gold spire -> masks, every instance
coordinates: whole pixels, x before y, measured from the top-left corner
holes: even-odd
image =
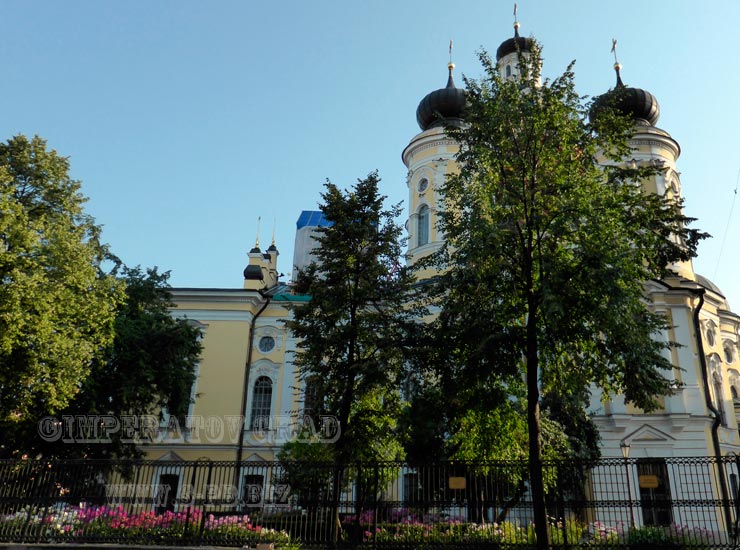
[[[275,235],[276,221],[276,217],[274,217],[273,224],[272,233],[271,246],[275,246]]]
[[[517,16],[517,4],[515,1],[514,5],[514,9],[513,13],[514,19],[514,25],[515,33],[518,34],[518,30],[520,27]]]
[[[618,60],[617,55],[616,49],[617,45],[617,40],[614,38],[612,38],[612,44],[611,51],[614,56],[614,68],[616,73],[617,79],[617,83],[618,87],[623,85],[620,72],[622,67]]]
[[[452,52],[453,50],[453,41],[454,40],[450,39],[449,46],[449,59],[448,68],[450,72],[450,75],[452,75],[452,71],[454,70],[455,66],[453,62]]]
[[[261,220],[261,216],[259,216],[258,219],[258,224],[256,237],[255,248],[259,248],[260,232]]]

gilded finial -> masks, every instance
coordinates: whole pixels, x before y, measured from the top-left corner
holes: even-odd
[[[275,216],[273,222],[272,235],[271,246],[275,246],[275,234],[276,222],[276,218]]]
[[[260,232],[261,220],[261,216],[259,216],[258,219],[258,224],[256,238],[255,244],[255,248],[259,248]]]
[[[615,38],[612,38],[612,44],[611,51],[614,55],[614,57],[615,65],[619,64],[616,51],[617,41]]]
[[[617,79],[617,86],[623,86],[620,73],[622,66],[618,61],[616,49],[617,45],[617,40],[614,38],[612,38],[612,44],[611,51],[614,56],[614,68],[616,73]]]
[[[515,34],[518,34],[518,30],[520,27],[517,16],[517,3],[514,3],[514,12],[513,10],[514,24]]]
[[[448,75],[447,88],[456,88],[453,77],[453,71],[456,65],[452,61],[452,54],[453,42],[450,38],[449,49],[449,54],[450,58],[448,65]]]

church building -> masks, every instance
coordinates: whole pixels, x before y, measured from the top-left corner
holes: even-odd
[[[249,253],[241,288],[175,288],[175,316],[191,319],[203,328],[203,350],[190,413],[198,424],[146,448],[151,459],[273,460],[294,424],[304,411],[303,383],[293,363],[297,342],[285,328],[291,305],[306,298],[292,294],[290,286],[280,281],[277,267],[278,251],[274,242],[263,252],[258,241]],[[602,456],[643,458],[656,457],[722,456],[740,452],[738,416],[740,401],[739,316],[732,312],[719,287],[695,272],[690,261],[671,266],[671,277],[646,282],[646,290],[655,311],[665,314],[671,327],[663,337],[681,345],[669,351],[677,384],[675,394],[661,398],[661,408],[649,414],[625,404],[623,396],[603,396],[595,390],[589,411],[601,432]],[[437,227],[438,213],[445,208],[439,191],[447,176],[456,171],[457,144],[444,132],[445,124],[463,124],[464,90],[456,86],[451,62],[445,86],[424,96],[415,113],[420,129],[401,154],[408,171],[408,241],[407,260],[411,265],[443,246],[444,236]],[[661,168],[645,185],[646,191],[670,197],[682,195],[678,164],[681,148],[669,132],[657,126],[660,112],[657,99],[645,89],[624,86],[619,65],[615,64],[617,83],[627,100],[619,106],[633,120],[632,155],[623,162]],[[298,218],[293,269],[311,262],[312,232],[327,223],[319,213],[306,211]],[[495,55],[502,78],[517,78],[519,51],[527,55],[532,40],[520,36],[518,22],[513,37],[502,42]],[[433,275],[427,270],[418,275],[423,278]]]
[[[655,311],[665,314],[672,328],[664,337],[681,345],[671,351],[671,360],[675,368],[673,375],[678,382],[675,394],[661,398],[661,408],[648,414],[626,404],[622,396],[604,397],[594,390],[590,411],[601,433],[602,456],[620,457],[628,448],[632,457],[681,456],[718,456],[740,451],[736,405],[740,407],[738,399],[738,332],[740,328],[740,316],[732,312],[723,294],[711,281],[695,273],[691,261],[670,266],[671,278],[646,282],[646,290]],[[408,170],[409,238],[408,258],[411,264],[440,248],[445,240],[436,225],[438,213],[444,206],[439,192],[447,175],[456,170],[455,157],[458,147],[445,133],[444,126],[464,123],[461,118],[465,100],[463,90],[455,86],[453,75],[454,64],[450,64],[447,85],[423,98],[416,112],[421,132],[412,138],[401,156]],[[634,122],[634,132],[631,140],[632,156],[623,162],[659,167],[659,174],[644,183],[646,191],[672,197],[681,196],[681,183],[677,163],[681,151],[678,142],[666,131],[657,126],[660,111],[657,99],[645,89],[627,87],[622,83],[619,64],[615,64],[618,87],[626,99],[618,107]],[[519,24],[515,22],[515,35],[501,44],[496,53],[496,61],[502,78],[517,78],[519,51],[526,55],[532,41],[519,35]]]

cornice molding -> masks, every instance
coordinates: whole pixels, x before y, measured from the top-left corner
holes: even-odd
[[[209,309],[188,309],[178,308],[171,311],[171,315],[175,318],[196,320],[200,322],[209,321],[230,321],[251,322],[253,317],[253,313],[249,311],[219,310]]]
[[[420,152],[428,149],[443,146],[452,146],[457,147],[458,145],[456,141],[450,138],[442,131],[425,135],[424,133],[418,135],[411,140],[402,153],[402,159],[405,165],[411,169],[410,162],[411,158]],[[451,159],[452,154],[449,155]]]
[[[263,303],[265,299],[257,292],[253,290],[239,289],[209,289],[172,289],[171,292],[173,300],[176,304],[185,303],[220,303],[257,305]]]
[[[630,139],[630,142],[642,145],[646,145],[663,149],[672,153],[674,160],[680,156],[681,150],[680,145],[672,137],[653,134],[637,134]]]

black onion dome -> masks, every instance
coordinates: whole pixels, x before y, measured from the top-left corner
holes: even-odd
[[[262,269],[257,265],[247,265],[243,272],[244,280],[263,280],[263,276]]]
[[[590,112],[591,120],[598,111],[608,106],[615,109],[622,114],[630,118],[637,124],[655,126],[659,118],[660,108],[657,99],[649,92],[643,89],[625,86],[621,80],[620,71],[621,66],[617,64],[615,68],[617,75],[617,84],[614,88],[597,98]]]
[[[532,40],[528,38],[523,38],[519,36],[518,29],[518,24],[515,24],[515,36],[506,40],[498,47],[496,54],[496,60],[499,61],[505,56],[518,51],[525,52],[530,52],[531,50]]]
[[[452,71],[454,65],[450,63],[449,70],[449,77],[446,87],[434,91],[426,95],[419,104],[416,113],[417,122],[422,130],[427,130],[431,128],[445,124],[458,124],[462,121],[462,117],[466,102],[464,90],[456,87],[453,80]]]

